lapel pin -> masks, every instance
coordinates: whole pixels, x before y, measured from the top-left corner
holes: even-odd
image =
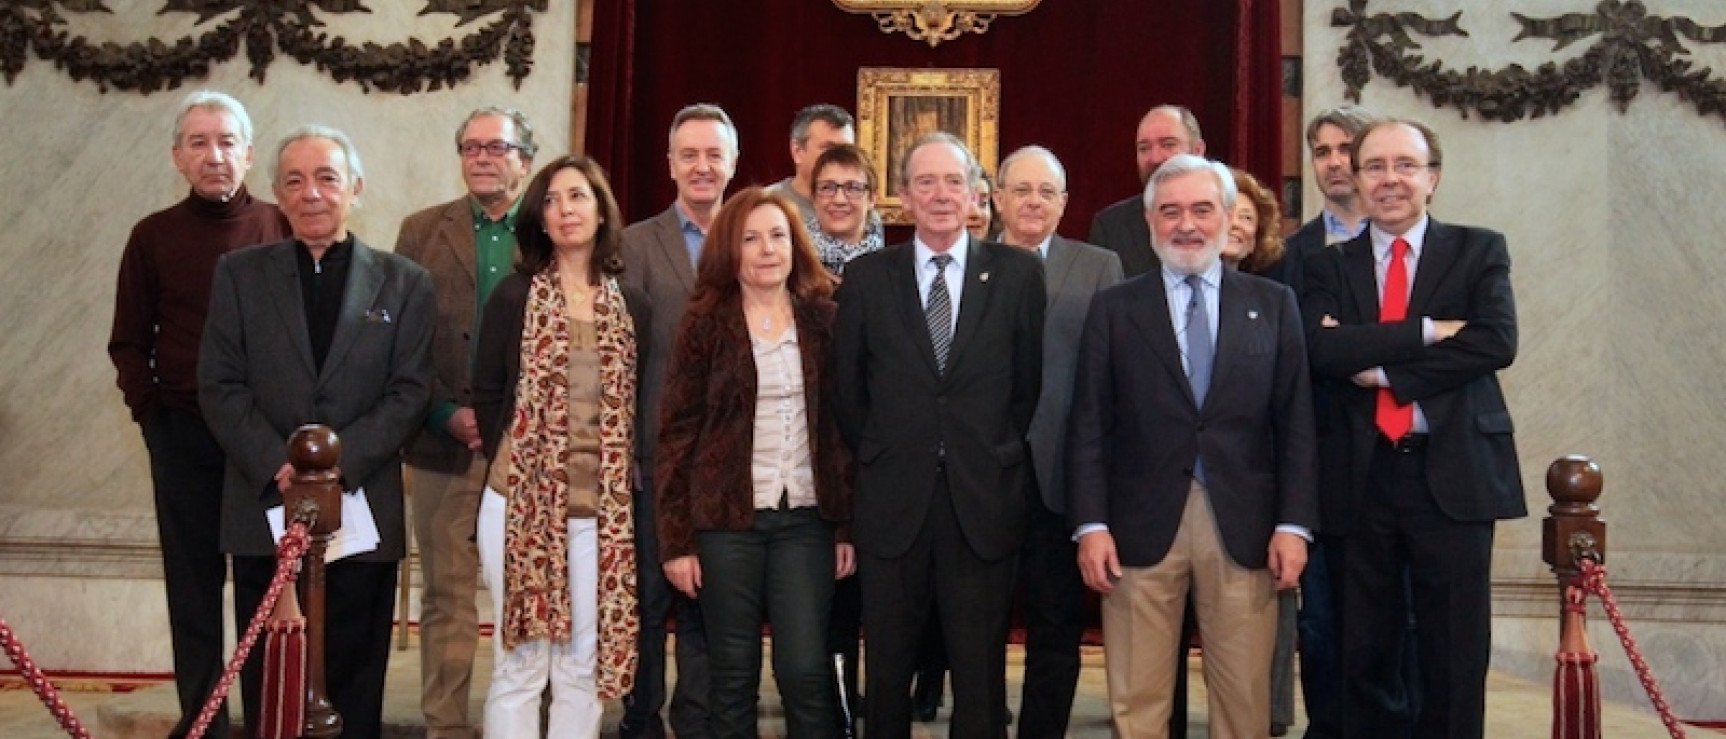
[[[979,275],[979,281],[982,283],[987,283],[990,278],[990,272],[981,272]]]
[[[377,308],[366,311],[365,317],[368,322],[389,324],[387,323],[391,323],[391,317],[389,311],[383,308]]]
[[[1255,320],[1259,318],[1259,313],[1257,310],[1253,310],[1249,309],[1247,312],[1247,316],[1249,320]]]

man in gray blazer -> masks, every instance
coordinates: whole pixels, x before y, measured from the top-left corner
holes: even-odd
[[[674,598],[659,561],[651,479],[665,366],[695,282],[695,265],[708,230],[721,206],[739,154],[736,128],[724,110],[712,104],[692,104],[674,115],[669,134],[667,160],[678,195],[671,206],[656,216],[630,225],[623,233],[624,282],[645,292],[654,311],[648,359],[643,369],[639,459],[642,487],[636,498],[637,547],[641,625],[640,657],[635,688],[629,699],[619,733],[626,739],[664,736],[664,726],[658,714],[664,701],[666,619]],[[678,598],[677,682],[670,711],[671,727],[678,737],[707,737],[708,678],[705,639],[696,602]]]
[[[343,718],[345,736],[378,737],[398,563],[405,553],[400,448],[424,417],[433,380],[429,354],[436,311],[432,283],[425,270],[406,259],[366,247],[347,229],[348,212],[363,188],[363,170],[357,151],[344,133],[325,127],[308,125],[288,135],[276,151],[272,176],[275,194],[292,230],[292,239],[231,252],[218,261],[198,368],[200,407],[227,455],[220,546],[233,557],[236,618],[243,624],[259,606],[274,569],[274,543],[265,510],[279,506],[293,471],[284,453],[288,436],[303,423],[322,423],[334,429],[342,441],[341,471],[345,490],[363,492],[363,498],[344,498],[344,507],[367,503],[381,539],[377,549],[336,561],[327,569],[326,664],[329,698]],[[248,726],[257,726],[262,658],[256,651],[243,672],[243,699]]]
[[[436,376],[428,418],[404,450],[412,497],[413,521],[424,578],[421,605],[421,705],[428,739],[472,739],[474,733],[468,710],[473,661],[478,638],[478,615],[474,600],[479,568],[474,536],[486,465],[473,406],[471,372],[478,319],[493,288],[511,271],[518,254],[513,231],[521,193],[537,149],[526,116],[514,109],[487,107],[472,111],[455,131],[455,147],[467,193],[454,200],[420,210],[402,221],[395,252],[428,269],[437,293],[438,319],[432,361]]]
[[[1024,593],[1023,613],[1026,636],[1026,661],[1018,737],[1065,737],[1080,667],[1079,646],[1084,626],[1083,587],[1076,564],[1077,550],[1065,522],[1065,440],[1080,336],[1093,294],[1122,280],[1122,266],[1116,253],[1055,234],[1068,202],[1067,174],[1061,162],[1044,146],[1027,146],[1012,153],[1000,164],[994,200],[1004,225],[1001,242],[1033,251],[1043,261],[1047,293],[1041,391],[1028,434],[1040,504],[1032,506],[1026,539],[1020,554],[1019,580]]]

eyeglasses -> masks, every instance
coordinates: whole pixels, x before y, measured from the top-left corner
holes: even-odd
[[[524,149],[521,145],[499,140],[494,140],[487,142],[466,141],[459,144],[457,150],[464,158],[476,158],[483,152],[494,157],[505,157],[512,151],[520,151]]]
[[[1393,172],[1399,177],[1406,178],[1411,177],[1424,170],[1438,165],[1431,163],[1425,163],[1406,159],[1393,162],[1386,162],[1382,160],[1375,160],[1367,162],[1360,166],[1359,171],[1360,175],[1367,179],[1376,180],[1383,179],[1388,172]]]
[[[833,198],[842,192],[850,198],[859,199],[868,194],[869,188],[866,183],[857,181],[839,182],[828,180],[824,180],[817,183],[815,191],[821,198]]]
[[[1051,202],[1056,200],[1065,192],[1049,184],[1035,188],[1026,182],[1011,187],[1007,190],[1014,198],[1023,200],[1035,195],[1045,202]]]

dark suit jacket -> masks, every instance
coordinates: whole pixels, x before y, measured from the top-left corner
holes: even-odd
[[[403,219],[394,252],[424,267],[431,276],[437,299],[437,326],[432,351],[432,364],[435,370],[431,406],[436,407],[447,401],[466,408],[474,405],[470,376],[473,334],[479,311],[476,294],[477,267],[472,207],[467,196],[419,211]],[[422,426],[410,440],[404,454],[407,462],[417,467],[448,473],[464,472],[472,462],[472,452],[446,433],[429,430]]]
[[[645,294],[655,313],[655,322],[647,342],[647,356],[643,365],[640,392],[643,398],[643,413],[638,418],[639,456],[645,472],[652,473],[666,367],[687,303],[695,284],[695,272],[689,258],[674,204],[652,218],[632,224],[623,231],[622,254],[626,266],[622,281]]]
[[[1028,435],[1037,485],[1045,506],[1056,514],[1066,511],[1065,445],[1080,338],[1092,298],[1098,292],[1121,281],[1122,271],[1119,259],[1115,254],[1092,245],[1055,235],[1051,240],[1044,266],[1047,293],[1044,332],[1043,377],[1040,396]]]
[[[1336,250],[1325,250],[1308,262],[1304,305],[1314,374],[1339,381],[1334,401],[1340,404],[1339,422],[1321,441],[1323,464],[1345,472],[1345,484],[1326,489],[1323,507],[1328,534],[1347,535],[1365,485],[1376,437],[1374,388],[1360,388],[1347,380],[1366,368],[1383,367],[1398,402],[1419,402],[1429,424],[1428,483],[1439,508],[1458,521],[1484,521],[1525,516],[1526,510],[1511,421],[1495,372],[1513,362],[1518,342],[1508,251],[1502,235],[1486,229],[1448,225],[1431,219],[1409,298],[1408,320],[1379,324],[1379,305],[1370,230]],[[1454,338],[1424,346],[1421,317],[1466,320],[1468,325]],[[1320,318],[1332,315],[1343,326],[1321,329]]]
[[[984,560],[1013,555],[1023,536],[1029,501],[1026,434],[1037,402],[1041,379],[1044,284],[1039,260],[1022,249],[967,238],[967,262],[947,371],[938,374],[919,289],[913,245],[903,243],[850,261],[840,290],[835,356],[840,426],[858,461],[853,531],[855,545],[874,557],[892,558],[907,551],[920,531],[939,476],[938,455],[944,449],[948,489],[967,543]]]
[[[1161,269],[1103,291],[1095,299],[1085,325],[1069,434],[1069,523],[1109,525],[1122,566],[1149,567],[1163,560],[1175,537],[1190,488],[1195,460],[1203,454],[1212,509],[1230,558],[1245,568],[1265,568],[1269,541],[1278,523],[1318,528],[1315,443],[1306,358],[1298,309],[1292,291],[1272,281],[1224,268],[1219,297],[1216,355],[1204,408],[1195,407],[1167,303]]]
[[[1098,212],[1092,222],[1088,242],[1115,252],[1119,256],[1125,276],[1129,278],[1155,270],[1161,265],[1151,247],[1149,227],[1145,219],[1145,208],[1142,193],[1119,201]]]
[[[377,551],[356,557],[357,561],[397,561],[405,554],[400,449],[426,412],[434,378],[429,358],[436,309],[431,280],[424,269],[404,258],[371,249],[356,239],[337,327],[321,373],[314,370],[293,240],[251,247],[225,255],[218,263],[199,364],[200,405],[213,433],[227,453],[220,546],[229,554],[269,557],[275,551],[264,510],[281,502],[272,477],[286,460],[285,441],[299,425],[314,422],[329,425],[341,438],[340,466],[348,489],[364,487],[382,539]]]
[[[662,561],[696,553],[696,532],[717,530],[748,531],[754,522],[753,446],[758,394],[757,368],[741,302],[734,298],[708,314],[686,313],[664,386],[665,400],[656,464],[655,507]],[[850,458],[832,414],[835,385],[830,371],[836,306],[830,298],[794,301],[794,314],[804,387],[804,400],[815,492],[822,519],[843,525],[851,519]],[[848,540],[848,525],[841,529],[841,540]]]

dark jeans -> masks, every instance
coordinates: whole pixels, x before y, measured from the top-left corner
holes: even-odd
[[[665,720],[659,716],[666,701],[667,621],[675,608],[677,616],[677,637],[675,652],[678,675],[669,713],[672,729],[678,737],[700,739],[707,737],[708,698],[709,686],[705,640],[699,606],[675,591],[666,579],[660,559],[651,484],[644,479],[644,489],[635,493],[635,515],[640,616],[639,657],[634,690],[624,699],[625,712],[618,732],[623,739],[661,739],[666,735]]]
[[[157,525],[162,556],[175,677],[181,716],[169,737],[182,737],[188,732],[224,667],[223,585],[227,575],[227,561],[219,546],[225,455],[200,416],[162,407],[145,419],[142,431],[150,456]],[[225,704],[211,723],[208,736],[226,736],[229,724]]]
[[[757,708],[762,656],[761,628],[764,621],[772,624],[774,674],[783,705],[789,737],[836,737],[837,706],[832,669],[826,650],[828,615],[834,587],[835,549],[833,530],[813,507],[757,510],[749,531],[703,531],[698,534],[702,584],[700,597],[707,636],[711,682],[710,725],[715,738],[757,737]]]
[[[343,720],[342,739],[375,739],[382,735],[381,719],[395,601],[398,562],[358,562],[347,559],[326,566],[325,669],[328,698]],[[261,603],[276,567],[274,557],[234,556],[236,620],[242,629]],[[242,669],[242,702],[248,727],[256,727],[259,716],[263,671],[262,648],[254,649]]]

